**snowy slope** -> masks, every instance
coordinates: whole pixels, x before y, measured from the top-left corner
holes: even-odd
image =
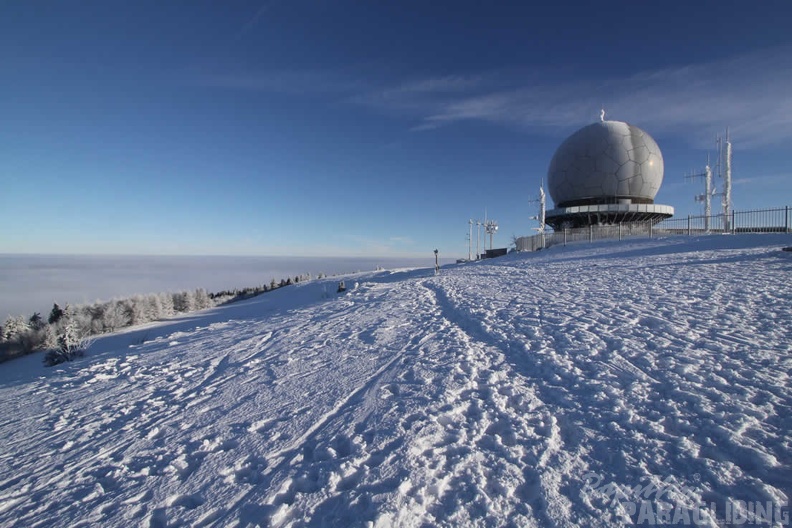
[[[282,526],[426,526],[609,526],[627,521],[649,523],[672,520],[661,515],[668,504],[683,525],[685,512],[710,527],[734,514],[734,505],[770,504],[774,521],[782,518],[771,506],[786,503],[792,491],[792,255],[778,250],[791,239],[777,234],[613,242],[575,246],[446,268],[438,278],[426,270],[361,274],[346,281],[359,286],[339,297],[333,281],[315,281],[279,290],[247,301],[97,340],[87,356],[62,368],[44,369],[35,356],[3,364],[0,373],[0,526]]]

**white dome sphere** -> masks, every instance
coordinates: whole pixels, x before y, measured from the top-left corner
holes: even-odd
[[[555,152],[548,170],[548,182],[549,192],[556,207],[563,207],[583,204],[612,203],[628,200],[633,203],[652,203],[662,183],[664,171],[664,163],[660,149],[652,137],[638,127],[619,121],[602,121],[582,128],[565,140]]]

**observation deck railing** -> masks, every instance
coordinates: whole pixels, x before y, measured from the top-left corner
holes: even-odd
[[[604,239],[621,239],[635,237],[654,237],[678,235],[694,236],[716,234],[757,233],[792,233],[792,206],[778,208],[741,211],[732,211],[728,217],[723,214],[708,216],[694,216],[690,215],[685,218],[673,218],[657,221],[632,222],[619,224],[601,225],[594,225],[587,227],[553,231],[517,238],[515,243],[517,251],[533,251],[553,246],[579,242],[591,242]]]

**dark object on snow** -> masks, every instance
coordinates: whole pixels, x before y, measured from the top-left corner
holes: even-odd
[[[792,252],[792,246],[788,246],[790,247],[786,247],[782,248],[782,251],[791,252]]]
[[[344,281],[340,281],[338,287],[337,293],[341,293],[345,291],[346,291],[346,287]]]
[[[486,250],[486,258],[488,259],[506,255],[508,251],[508,248],[499,248],[495,249],[492,249]]]

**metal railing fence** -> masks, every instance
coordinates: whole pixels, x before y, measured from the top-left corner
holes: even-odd
[[[723,214],[708,216],[689,216],[685,218],[673,218],[660,221],[650,221],[605,225],[596,225],[580,228],[567,229],[528,236],[516,239],[516,247],[518,251],[532,251],[553,246],[585,241],[592,242],[596,240],[679,235],[733,234],[738,233],[792,233],[792,206],[778,208],[741,211],[732,211],[728,217]]]

